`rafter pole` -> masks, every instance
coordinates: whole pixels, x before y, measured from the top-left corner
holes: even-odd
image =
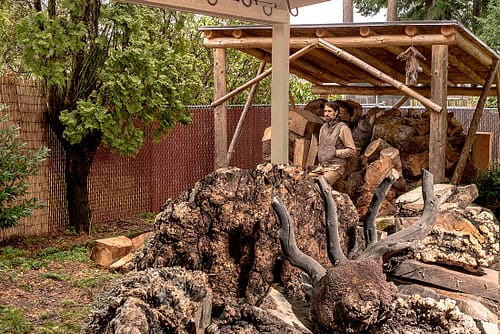
[[[211,107],[215,107],[226,101],[230,98],[236,95],[242,91],[248,88],[254,84],[261,81],[272,73],[274,66],[273,66],[251,80],[244,84],[238,87],[229,93],[223,96],[212,102]],[[313,48],[316,47],[316,44],[309,44],[304,47],[287,58],[290,63],[299,58],[308,52]],[[288,68],[288,63],[286,67]],[[274,51],[273,54],[274,56]],[[288,51],[287,54],[288,56]]]
[[[230,165],[233,158],[235,149],[239,139],[246,117],[251,106],[258,86],[258,81],[251,88],[244,106],[243,110],[241,114],[236,128],[231,142],[227,154],[227,164]],[[263,71],[267,62],[267,59],[262,60],[258,70],[257,75],[261,74]]]
[[[498,70],[499,60],[496,58],[491,67],[483,89],[484,94],[481,95],[477,103],[473,117],[471,121],[464,145],[461,152],[459,159],[452,177],[451,182],[457,184],[460,182],[466,163],[468,157],[473,143],[476,132],[478,128],[486,100],[487,96],[486,92],[489,90],[494,80]]]
[[[441,111],[442,107],[430,100],[411,89],[411,88],[389,76],[360,59],[333,45],[322,39],[319,39],[319,45],[330,52],[343,59],[361,68],[367,72],[396,88],[405,94],[410,96],[414,98],[420,102],[425,106],[437,112]]]

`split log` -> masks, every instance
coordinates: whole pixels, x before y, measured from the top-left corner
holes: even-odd
[[[316,165],[317,158],[318,144],[319,140],[318,139],[318,135],[314,133],[311,137],[306,164],[306,167],[312,167]]]
[[[381,151],[386,148],[392,147],[391,145],[387,143],[384,139],[380,138],[379,138],[370,142],[370,143],[366,148],[363,155],[367,158],[369,162],[371,162],[379,158],[380,154]]]
[[[324,105],[328,102],[328,100],[322,98],[316,99],[308,103],[303,109],[311,112],[318,116],[323,116]]]
[[[297,110],[297,112],[291,111],[289,113],[289,130],[300,136],[305,137],[310,137],[314,133],[319,132],[320,127],[324,122],[316,115],[306,110]]]
[[[309,150],[311,139],[297,138],[295,141],[293,156],[293,164],[299,166],[303,168],[306,168]]]

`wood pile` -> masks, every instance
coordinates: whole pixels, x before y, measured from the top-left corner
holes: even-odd
[[[347,100],[349,113],[340,114],[340,119],[351,127],[358,153],[348,162],[346,174],[333,188],[348,194],[354,201],[361,218],[365,216],[373,191],[394,167],[401,176],[388,193],[381,209],[380,215],[394,214],[395,208],[394,201],[396,197],[420,184],[422,168],[428,169],[429,151],[430,113],[410,110],[406,114],[398,109],[376,108],[370,109],[362,116],[362,106],[353,101]],[[326,100],[320,99],[311,102],[301,109],[292,108],[289,113],[289,163],[310,170],[317,164],[317,151],[319,130],[323,122],[323,108]],[[451,177],[460,155],[465,139],[465,135],[463,127],[453,114],[449,112],[448,117],[446,161],[446,177]],[[262,138],[263,146],[263,160],[270,162],[271,140],[271,128],[267,128]],[[468,163],[463,180],[473,174],[472,164]]]

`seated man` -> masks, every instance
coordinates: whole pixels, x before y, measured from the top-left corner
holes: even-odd
[[[321,127],[319,135],[318,156],[319,166],[309,173],[310,176],[317,177],[323,174],[332,187],[344,174],[346,169],[346,160],[354,155],[356,150],[351,131],[349,127],[338,118],[340,107],[337,103],[330,101],[325,104],[324,111],[324,117],[327,121]]]

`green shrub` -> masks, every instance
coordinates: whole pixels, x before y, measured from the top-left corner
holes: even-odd
[[[33,209],[39,208],[43,205],[38,199],[34,198],[27,199],[24,196],[28,194],[29,185],[27,181],[29,176],[38,175],[40,163],[47,158],[48,150],[46,147],[42,147],[35,151],[30,151],[25,148],[25,143],[21,141],[18,134],[20,128],[8,124],[8,117],[5,115],[0,115],[0,228],[3,228],[15,226],[20,219],[30,215]],[[6,108],[0,105],[0,111]]]
[[[500,165],[497,161],[489,170],[481,173],[472,181],[477,185],[479,193],[478,197],[475,202],[480,205],[487,208],[492,210],[498,219],[500,216]]]

